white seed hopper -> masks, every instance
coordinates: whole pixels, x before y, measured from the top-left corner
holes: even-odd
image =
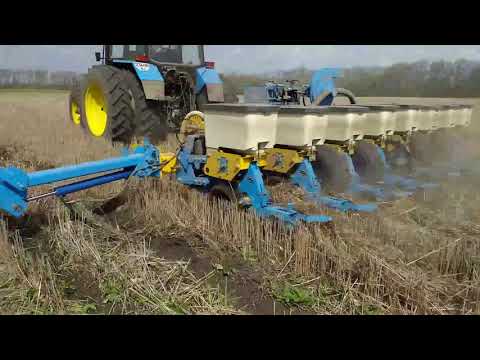
[[[362,106],[352,105],[348,105],[344,106],[340,106],[316,107],[320,109],[324,108],[328,115],[328,123],[325,136],[325,140],[328,141],[343,142],[351,140],[359,140],[363,139],[364,133],[363,128],[367,115],[368,108]]]
[[[456,109],[455,108],[455,113],[454,117],[455,125],[456,126],[468,127],[470,124],[473,111],[473,105],[458,105]]]
[[[417,130],[424,131],[429,131],[434,129],[434,120],[438,113],[438,108],[433,106],[424,106],[416,105],[419,111],[416,115]]]
[[[413,105],[406,105],[400,104],[402,105],[398,105],[398,111],[396,112],[395,125],[394,131],[397,133],[404,133],[412,131],[415,131],[419,128],[417,123],[420,116],[420,112],[422,111],[422,107]]]
[[[368,109],[367,118],[363,125],[363,131],[366,136],[372,136],[393,135],[396,127],[396,122],[397,112],[400,108],[394,105],[367,105]]]
[[[328,123],[328,115],[329,111],[327,107],[284,106],[279,109],[277,122],[276,141],[276,145],[283,145],[299,147],[322,145],[325,140]]]
[[[434,130],[444,128],[449,128],[455,126],[455,118],[457,114],[457,110],[458,110],[456,106],[448,105],[442,105],[438,106],[438,110],[434,117],[432,126]]]
[[[255,151],[266,148],[270,148],[274,146],[276,137],[277,117],[279,107],[274,105],[252,104],[209,104],[204,106],[205,122],[205,136],[207,148],[213,149],[224,148],[242,151]]]

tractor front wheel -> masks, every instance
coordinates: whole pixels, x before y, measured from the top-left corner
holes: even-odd
[[[70,120],[73,124],[77,126],[79,125],[84,126],[84,122],[82,121],[81,110],[82,99],[81,94],[81,85],[82,87],[81,80],[75,82],[72,87],[69,95],[68,104],[68,111]]]
[[[133,135],[132,122],[134,115],[131,103],[131,95],[129,94],[125,85],[121,70],[111,66],[102,65],[91,68],[82,87],[83,106],[81,106],[81,114],[86,124],[86,128],[91,135],[95,137],[103,137],[114,142],[130,143]]]

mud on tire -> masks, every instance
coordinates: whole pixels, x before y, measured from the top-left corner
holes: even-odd
[[[168,133],[168,128],[166,124],[166,117],[156,105],[158,103],[147,100],[140,82],[132,72],[127,70],[122,70],[122,75],[124,79],[127,89],[132,97],[132,106],[134,113],[133,124],[135,136],[140,138],[147,137],[151,143],[156,143],[166,140]]]
[[[91,67],[81,88],[82,100],[81,113],[84,120],[86,129],[92,136],[103,137],[114,142],[128,143],[132,140],[133,132],[132,122],[134,114],[131,105],[131,97],[127,90],[121,71],[114,67],[105,65]],[[103,95],[106,109],[101,110],[106,112],[106,126],[104,132],[101,134],[93,132],[90,123],[92,120],[87,117],[86,95],[88,90],[92,88],[96,88],[100,90]]]

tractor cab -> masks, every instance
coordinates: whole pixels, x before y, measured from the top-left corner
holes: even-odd
[[[107,63],[115,62],[115,60],[125,60],[154,63],[158,65],[168,65],[196,67],[201,67],[205,65],[203,46],[197,45],[106,45],[104,48],[104,58]]]

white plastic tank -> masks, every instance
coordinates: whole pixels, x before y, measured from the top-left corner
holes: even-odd
[[[471,105],[459,105],[456,110],[455,113],[455,126],[464,126],[466,127],[470,125],[472,115],[473,111],[473,106]]]
[[[438,111],[435,117],[434,118],[433,125],[433,129],[437,129],[454,127],[455,125],[455,120],[456,112],[457,108],[455,106],[447,105],[442,105],[438,107]]]
[[[412,131],[416,131],[418,128],[417,124],[420,114],[422,108],[418,106],[412,105],[405,105],[401,104],[396,106],[400,109],[396,112],[395,125],[394,131],[398,133],[404,133]]]
[[[363,139],[364,133],[363,129],[364,127],[364,122],[366,121],[368,108],[362,106],[352,105],[346,105],[344,106],[338,106],[318,107],[319,109],[324,108],[328,116],[328,123],[325,136],[325,139],[331,141],[337,141],[341,142],[351,140],[359,140]]]
[[[276,141],[276,145],[283,145],[300,147],[320,145],[324,143],[328,124],[327,107],[284,106],[279,109],[277,122]]]
[[[393,135],[396,125],[396,118],[399,107],[394,105],[368,105],[367,119],[364,125],[363,129],[365,136],[372,136]]]
[[[273,147],[275,143],[278,113],[279,106],[263,104],[208,104],[204,106],[203,111],[205,115],[205,132],[206,146],[213,149],[224,148],[242,151],[255,151],[260,149]]]
[[[429,131],[434,129],[434,121],[438,114],[438,110],[436,107],[432,106],[418,106],[419,110],[419,111],[416,116],[417,120],[416,122],[417,124],[417,130],[424,131]]]

